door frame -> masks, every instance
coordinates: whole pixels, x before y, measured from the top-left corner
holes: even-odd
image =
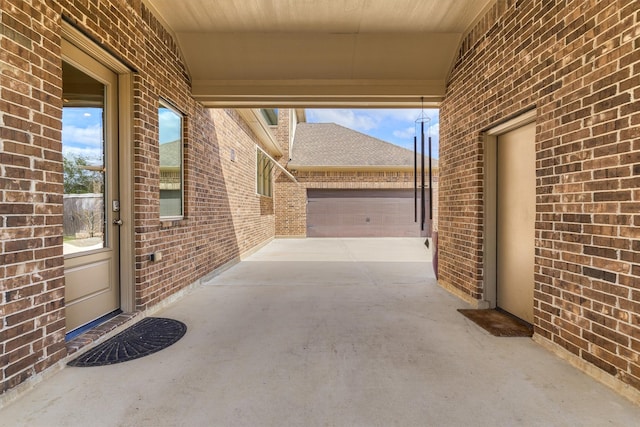
[[[134,230],[133,149],[133,70],[114,57],[72,25],[62,20],[62,38],[75,46],[111,70],[117,75],[118,89],[118,145],[120,218],[124,222],[120,229],[119,268],[120,304],[121,310],[125,312],[135,311],[135,293]]]
[[[497,145],[499,136],[529,124],[536,121],[537,113],[535,108],[494,126],[483,132],[485,158],[484,163],[485,168],[484,187],[484,240],[483,244],[484,262],[484,276],[483,280],[484,296],[483,308],[497,308],[497,221],[498,163]]]

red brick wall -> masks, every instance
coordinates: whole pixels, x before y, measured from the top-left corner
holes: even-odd
[[[61,97],[59,7],[53,10],[38,1],[33,8],[27,1],[4,1],[0,21],[0,169],[0,320],[0,394],[36,373],[40,372],[67,354],[64,342],[64,289],[62,247],[62,212]]]
[[[285,237],[306,237],[306,208],[307,198],[306,187],[302,185],[296,184],[280,172],[274,194],[276,202],[276,227],[275,232],[276,236]]]
[[[209,111],[216,126],[215,130],[216,142],[220,151],[220,160],[225,187],[232,218],[235,238],[240,254],[245,252],[274,236],[275,228],[274,201],[273,197],[265,197],[257,194],[256,174],[256,143],[257,139],[235,110],[214,109]],[[232,149],[235,159],[231,161]]]
[[[135,244],[135,308],[146,309],[189,285],[252,247],[274,237],[273,200],[258,197],[247,176],[255,176],[255,138],[234,111],[218,111],[211,113],[191,98],[189,77],[176,44],[140,0],[122,1],[78,1],[2,0],[0,12],[0,222],[0,319],[0,394],[38,373],[65,357],[64,277],[62,247],[62,188],[61,121],[62,114],[61,25],[63,16],[122,61],[137,70],[133,80],[133,141]],[[157,111],[160,97],[168,100],[185,115],[185,218],[179,221],[163,222],[159,221],[159,157]],[[148,254],[163,251],[163,261],[150,263]],[[237,146],[237,161],[231,164],[227,147]]]
[[[306,202],[307,200],[306,189],[303,185],[294,182],[280,170],[275,171],[275,184],[274,193],[276,218],[275,227],[275,235],[285,237],[302,237],[306,236]],[[278,111],[278,125],[274,130],[275,137],[283,154],[278,161],[281,166],[286,167],[290,157],[289,148],[290,138],[292,138],[291,120],[292,110],[281,107]]]
[[[640,190],[640,1],[570,1],[510,0],[497,2],[463,41],[441,109],[440,190],[440,281],[472,297],[483,300],[484,219],[483,192],[485,154],[481,132],[522,111],[535,107],[537,111],[536,141],[537,197],[535,291],[535,333],[635,388],[640,390]]]

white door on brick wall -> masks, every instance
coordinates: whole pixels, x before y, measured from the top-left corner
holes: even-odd
[[[64,166],[64,231],[63,244],[65,259],[65,293],[66,327],[68,332],[118,310],[120,301],[119,265],[118,146],[117,75],[66,40],[63,44],[63,119],[62,146]]]
[[[497,147],[497,269],[497,306],[528,322],[533,323],[534,289],[536,185],[535,162],[535,122],[498,136]]]

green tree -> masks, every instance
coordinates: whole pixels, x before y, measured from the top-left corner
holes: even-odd
[[[85,157],[72,155],[63,157],[64,179],[64,194],[79,194],[101,192],[102,175],[99,171],[91,170],[95,168],[90,165]]]

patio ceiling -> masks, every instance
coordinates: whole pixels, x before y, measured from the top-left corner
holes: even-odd
[[[437,104],[444,95],[446,79],[464,33],[494,0],[180,0],[144,0],[174,35],[182,51],[191,75],[194,96],[207,106],[391,106],[406,107],[419,105],[422,96],[426,106]]]

